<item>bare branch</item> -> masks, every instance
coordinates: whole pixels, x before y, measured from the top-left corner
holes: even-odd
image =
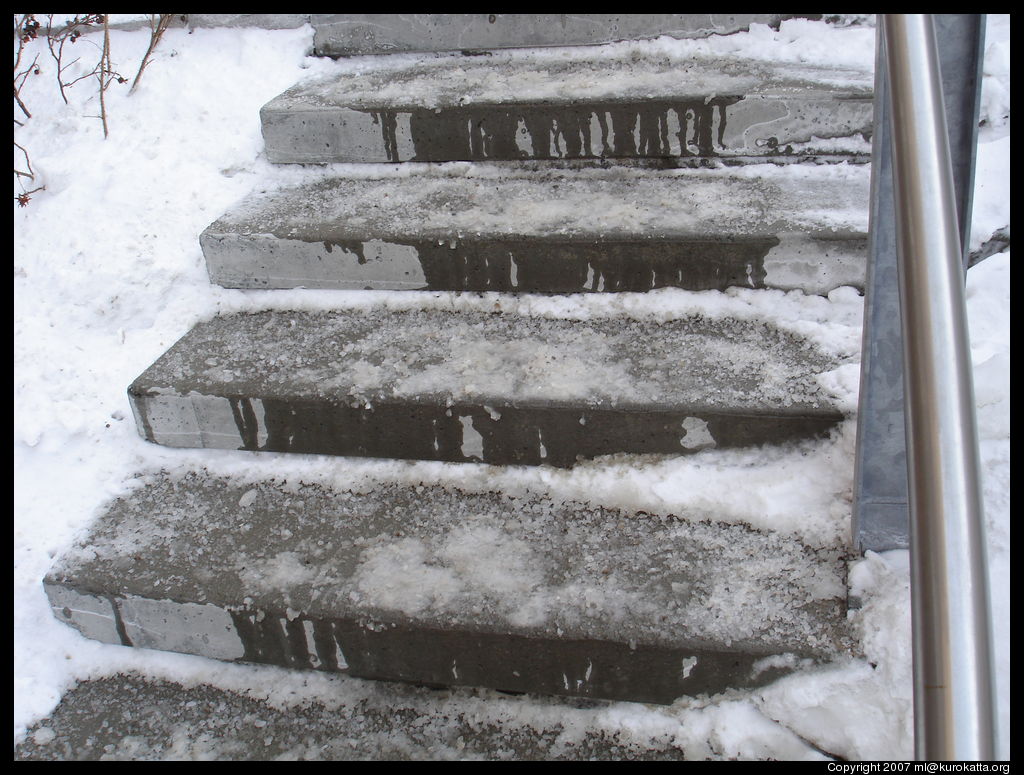
[[[15,169],[15,173],[24,176],[34,179],[34,171],[32,168],[28,152],[25,148],[15,141],[13,145],[24,153],[25,160],[29,173],[23,173]]]
[[[19,195],[15,196],[15,199],[21,207],[26,207],[31,198],[31,195],[39,191],[45,190],[46,186],[41,186],[29,191],[24,191]]]
[[[1010,246],[1010,226],[1008,225],[1000,228],[993,232],[992,236],[976,250],[971,252],[969,256],[968,268],[972,267],[989,257],[1006,251]]]
[[[27,118],[31,118],[31,114],[20,97],[18,88],[16,85],[14,88],[14,98],[21,109]]]
[[[37,65],[38,59],[38,53],[33,59],[32,63],[23,70],[19,71],[26,45],[37,37],[37,32],[40,25],[32,14],[23,14],[18,20],[17,24],[18,46],[14,61],[13,70],[14,74],[13,79],[14,97],[19,107],[28,119],[32,116],[20,95],[21,89],[30,74],[39,72]]]
[[[130,94],[134,92],[141,78],[143,72],[149,63],[152,54],[162,38],[172,19],[175,14],[150,14],[151,37],[148,48],[144,55],[137,73],[130,89]]]
[[[105,73],[110,71],[109,23],[108,22],[108,17],[104,14],[103,21],[104,42],[99,74],[100,88],[99,92],[100,100],[101,114],[104,136],[105,140],[108,136],[108,129],[104,98],[106,86],[109,81],[105,81]]]
[[[102,60],[92,71],[69,82],[64,80],[64,73],[81,59],[77,57],[70,62],[64,63],[64,50],[67,43],[73,44],[94,25],[106,22],[106,15],[100,14],[86,14],[81,17],[76,16],[62,27],[54,26],[52,13],[48,17],[48,32],[46,38],[50,53],[56,64],[56,77],[60,93],[66,104],[68,103],[66,89],[81,80],[89,78],[97,74],[97,68],[102,67]]]

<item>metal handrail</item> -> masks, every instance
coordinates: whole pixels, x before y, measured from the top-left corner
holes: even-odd
[[[995,758],[994,706],[989,607],[975,409],[963,282],[962,252],[932,16],[925,14],[889,14],[881,16],[888,92],[891,97],[891,132],[903,339],[907,448],[910,489],[915,728],[915,755],[924,759],[984,760]]]

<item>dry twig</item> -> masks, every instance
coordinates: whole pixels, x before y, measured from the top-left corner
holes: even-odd
[[[70,81],[64,81],[64,73],[81,59],[78,57],[65,63],[64,58],[66,45],[75,43],[90,27],[104,22],[106,15],[98,14],[85,14],[81,18],[76,15],[71,21],[67,21],[63,27],[55,28],[52,13],[48,17],[48,29],[46,37],[47,46],[56,65],[56,79],[61,96],[66,104],[68,103],[66,88],[92,76],[96,73],[96,68]]]
[[[137,73],[130,89],[130,93],[134,93],[144,71],[150,61],[151,56],[162,38],[164,33],[170,24],[174,14],[150,14],[150,20],[151,38],[147,49],[144,55]]]
[[[14,141],[14,146],[20,150],[21,150],[25,157],[25,160],[28,171],[27,173],[14,168],[14,173],[20,177],[25,177],[31,180],[34,180],[35,174],[32,168],[29,156],[26,149],[16,141]]]
[[[110,54],[108,17],[104,14],[103,19],[103,46],[98,75],[100,87],[99,92],[102,125],[105,139],[108,137],[108,127],[105,106],[105,92],[110,79],[106,79],[106,73],[110,72]]]
[[[38,61],[38,53],[25,69],[19,71],[25,51],[25,46],[37,37],[40,25],[32,14],[22,14],[17,22],[18,38],[18,47],[15,57],[13,70],[14,74],[13,78],[14,98],[26,118],[31,118],[31,114],[20,96],[21,89],[30,74],[39,74]]]
[[[39,191],[45,190],[45,186],[40,186],[29,191],[25,191],[14,197],[21,207],[25,207],[31,199],[31,195]]]

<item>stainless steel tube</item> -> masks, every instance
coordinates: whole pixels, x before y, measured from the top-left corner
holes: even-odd
[[[994,712],[988,591],[971,362],[967,331],[960,242],[937,56],[930,14],[890,14],[882,18],[892,110],[892,146],[904,346],[904,381],[910,490],[916,756],[925,759],[983,760],[994,758]]]

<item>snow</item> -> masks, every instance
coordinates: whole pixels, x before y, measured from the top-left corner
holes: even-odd
[[[714,510],[738,523],[796,533],[822,545],[847,538],[855,429],[847,422],[831,439],[795,447],[727,452],[711,449],[677,460],[615,457],[564,470],[533,470],[356,460],[342,469],[331,459],[168,449],[144,443],[134,428],[125,387],[192,326],[219,313],[302,307],[481,310],[496,303],[542,317],[590,318],[622,314],[666,319],[703,312],[769,321],[845,357],[859,348],[860,299],[852,289],[839,289],[826,298],[794,292],[660,292],[591,299],[312,291],[240,292],[210,286],[198,241],[199,232],[255,187],[288,177],[263,159],[259,107],[324,63],[309,59],[312,30],[298,30],[169,29],[134,96],[114,83],[106,98],[111,137],[104,142],[94,87],[85,81],[70,89],[67,107],[56,92],[47,58],[21,94],[34,116],[16,131],[45,189],[14,210],[14,736],[21,740],[76,681],[129,669],[191,685],[205,681],[287,702],[359,693],[359,682],[117,647],[85,639],[53,618],[40,583],[47,571],[139,471],[208,471],[257,483],[262,478],[368,487],[377,480],[455,484],[480,491],[497,487],[656,513],[707,509],[710,489],[716,491]],[[617,703],[601,711],[601,722],[677,740],[697,757],[795,758],[820,756],[804,742],[851,759],[910,758],[912,741],[907,552],[870,555],[854,565],[850,579],[864,606],[851,614],[865,657],[798,672],[761,690],[679,701],[668,709]],[[996,651],[1000,758],[1009,758],[1009,280],[1010,253],[987,259],[969,272],[967,294],[975,369]],[[989,16],[972,248],[1009,221],[1009,15]],[[763,27],[715,41],[654,41],[671,56],[690,46],[792,63],[822,62],[858,69],[873,52],[873,30],[792,19],[777,32]],[[147,32],[111,32],[112,57],[125,75],[133,74],[149,40]],[[854,406],[857,379],[846,365],[826,385]],[[508,700],[518,713],[538,712],[529,702]]]

